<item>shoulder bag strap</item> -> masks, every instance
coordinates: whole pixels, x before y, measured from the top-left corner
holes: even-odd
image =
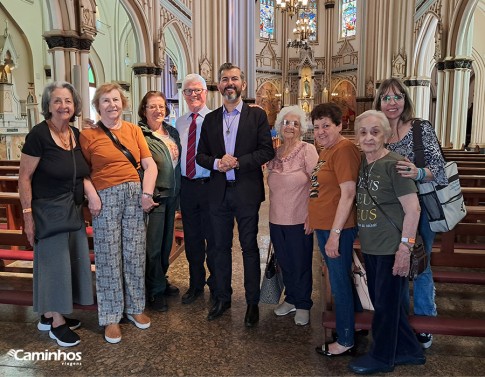
[[[69,125],[68,127],[70,140],[71,156],[72,154],[73,164],[74,166],[73,173],[72,192],[74,193],[75,192],[75,188],[77,171],[76,161],[75,157],[74,148],[73,144],[72,139],[74,136],[74,135]]]
[[[416,119],[412,121],[413,139],[413,149],[415,156],[415,163],[417,167],[424,168],[425,166],[424,147],[422,137],[421,119]]]
[[[98,121],[98,125],[112,141],[117,148],[122,152],[131,163],[134,167],[140,177],[140,180],[142,180],[141,177],[138,167],[138,164],[135,159],[131,153],[119,140],[101,121]]]

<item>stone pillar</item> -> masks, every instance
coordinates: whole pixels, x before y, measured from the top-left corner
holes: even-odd
[[[460,149],[464,146],[466,134],[467,107],[469,92],[469,85],[471,66],[472,61],[468,58],[462,58],[458,59],[446,59],[442,64],[438,64],[437,111],[437,126],[442,129],[439,133],[439,139],[443,147],[448,147],[453,146],[454,149]],[[440,80],[440,72],[442,65],[444,68],[443,80]]]
[[[429,119],[430,101],[430,80],[424,79],[410,78],[412,79],[405,80],[404,84],[408,87],[410,94],[415,106],[415,116],[424,119]]]

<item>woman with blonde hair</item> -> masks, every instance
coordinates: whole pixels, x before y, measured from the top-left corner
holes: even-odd
[[[121,332],[119,323],[124,313],[138,328],[145,329],[150,326],[150,319],[144,314],[145,302],[145,247],[146,237],[143,211],[148,212],[158,205],[152,199],[157,173],[157,169],[140,127],[122,120],[122,113],[127,105],[127,100],[120,86],[115,83],[105,83],[96,90],[92,103],[100,117],[97,128],[84,129],[80,138],[83,153],[91,168],[91,179],[98,193],[100,199],[93,209],[94,246],[96,262],[96,283],[99,324],[105,327],[105,340],[110,343],[117,343],[121,341]],[[110,133],[127,150],[137,164],[137,169],[110,137]],[[138,169],[142,169],[145,173],[141,184]]]

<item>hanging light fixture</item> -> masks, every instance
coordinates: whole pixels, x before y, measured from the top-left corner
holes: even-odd
[[[276,0],[276,7],[281,10],[282,14],[283,13],[287,12],[291,19],[293,15],[297,14],[300,9],[307,8],[308,4],[308,0]]]
[[[306,49],[310,48],[308,42],[309,37],[313,34],[312,25],[313,21],[306,18],[296,21],[296,27],[292,30],[296,38],[295,40],[288,39],[287,43],[287,47],[302,48]]]

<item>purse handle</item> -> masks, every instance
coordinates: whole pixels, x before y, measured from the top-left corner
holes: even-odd
[[[268,249],[266,264],[267,266],[270,260],[271,256],[274,252],[272,245],[271,239],[269,242]]]
[[[69,125],[70,140],[71,156],[72,154],[73,164],[74,166],[73,173],[72,192],[73,194],[75,191],[76,181],[77,169],[75,156],[73,143],[72,142],[73,133]]]
[[[138,174],[140,179],[140,183],[142,181],[142,177],[136,161],[134,157],[131,153],[119,140],[101,121],[98,121],[98,125],[105,133],[111,140],[114,144],[126,157],[131,163],[134,167]]]

